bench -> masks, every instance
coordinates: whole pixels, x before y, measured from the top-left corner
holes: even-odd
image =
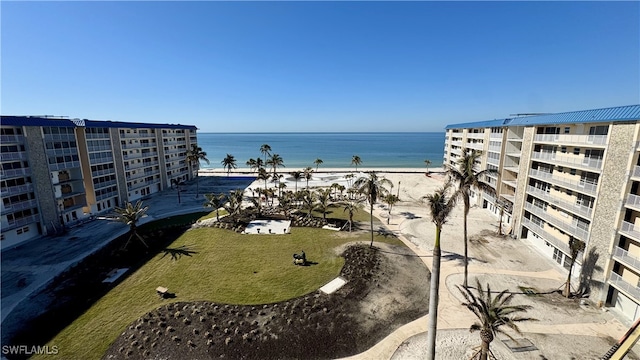
[[[157,294],[161,297],[164,298],[165,296],[168,292],[168,288],[160,286],[159,285],[156,289]]]

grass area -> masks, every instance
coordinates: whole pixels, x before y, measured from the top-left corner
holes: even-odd
[[[209,219],[216,218],[216,211],[214,210],[208,214],[200,218],[200,220],[204,220]],[[220,209],[218,212],[219,216],[221,217],[227,215],[228,215],[228,211],[227,211],[224,209]]]
[[[327,218],[331,218],[347,220],[349,219],[349,213],[345,211],[343,207],[337,206],[329,206],[330,213],[327,214]],[[368,223],[370,220],[370,216],[369,209],[367,206],[363,206],[358,212],[354,213],[353,221],[356,222],[362,221]],[[320,218],[322,217],[322,213],[317,211],[312,211],[313,215]],[[377,220],[374,216],[374,224]]]
[[[60,358],[69,359],[99,359],[110,345],[128,325],[144,314],[169,302],[206,300],[220,303],[241,304],[259,304],[276,302],[300,296],[316,290],[339,274],[345,261],[333,250],[339,245],[353,241],[369,241],[370,233],[349,233],[311,228],[294,228],[290,235],[244,235],[216,228],[199,228],[185,233],[169,245],[168,249],[181,249],[186,251],[175,251],[176,259],[166,252],[159,253],[115,287],[47,344],[58,346]],[[305,250],[308,260],[318,264],[306,267],[293,266],[292,254]],[[174,299],[161,300],[155,293],[156,286],[164,286],[177,295]],[[375,241],[402,244],[400,240],[376,235]]]

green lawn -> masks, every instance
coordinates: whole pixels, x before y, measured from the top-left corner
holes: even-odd
[[[239,304],[259,304],[276,302],[296,297],[314,291],[338,275],[345,261],[334,252],[335,247],[347,242],[370,239],[370,233],[352,234],[312,228],[293,228],[290,235],[244,235],[216,228],[201,228],[186,232],[168,247],[174,249],[184,246],[195,253],[183,255],[174,260],[169,254],[159,253],[135,272],[131,274],[49,342],[49,346],[58,346],[60,359],[99,359],[110,345],[128,325],[147,312],[170,302],[204,300],[222,303]],[[292,254],[305,250],[308,260],[319,264],[306,267],[294,266],[292,262]],[[174,299],[161,300],[155,293],[156,286],[164,286],[177,295]],[[402,244],[399,240],[376,235],[376,241]]]

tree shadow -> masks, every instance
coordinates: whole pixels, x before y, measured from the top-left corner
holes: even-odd
[[[582,265],[582,268],[579,279],[579,286],[577,294],[581,297],[583,297],[589,294],[592,286],[598,284],[598,281],[593,280],[593,275],[594,271],[602,271],[602,268],[596,264],[599,258],[599,254],[596,252],[595,248],[591,248],[588,253]]]
[[[449,261],[457,261],[460,265],[464,265],[464,256],[460,254],[451,252],[442,251],[443,256],[442,254],[441,258],[444,260]],[[477,258],[470,256],[468,258],[469,263],[474,262],[482,263],[483,264],[487,263],[487,261]]]
[[[319,264],[317,263],[319,262],[315,262],[307,260],[305,263],[298,265],[301,266],[311,266]]]
[[[420,219],[421,217],[414,214],[415,213],[409,212],[402,212],[399,214],[403,216],[407,219]]]
[[[387,237],[397,238],[397,235],[391,231],[388,230],[382,227],[379,227],[377,230],[377,235],[384,236],[382,237],[389,238]]]
[[[183,256],[187,256],[191,257],[193,253],[194,254],[197,254],[197,252],[193,250],[188,246],[186,245],[182,245],[182,246],[175,248],[167,248],[160,250],[165,253],[164,254],[161,258],[161,259],[168,255],[169,255],[171,256],[171,260],[177,260]]]

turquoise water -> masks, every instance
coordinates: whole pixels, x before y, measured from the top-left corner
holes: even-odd
[[[355,154],[363,160],[359,167],[376,168],[425,168],[424,160],[429,159],[431,163],[430,168],[441,167],[442,163],[445,133],[434,133],[422,132],[420,133],[198,133],[198,143],[207,154],[210,164],[202,163],[201,168],[221,168],[221,161],[229,154],[234,155],[238,168],[245,168],[247,159],[260,157],[264,159],[260,151],[261,144],[269,144],[273,152],[280,155],[284,161],[285,169],[300,169],[310,166],[315,169],[314,159],[320,158],[324,161],[319,168],[354,168],[350,161]]]

